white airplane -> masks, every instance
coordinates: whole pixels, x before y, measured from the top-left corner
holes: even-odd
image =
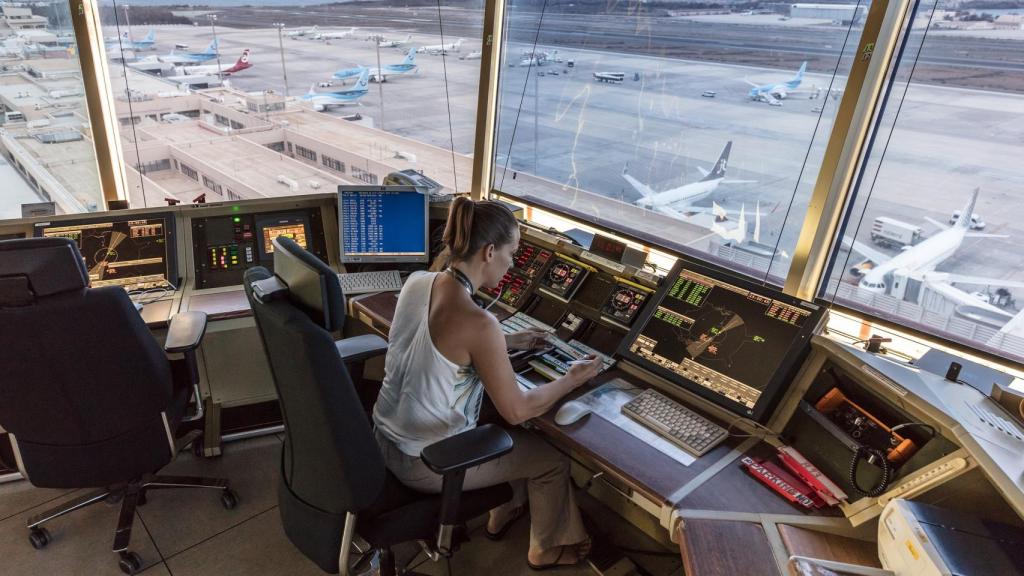
[[[233,66],[225,68],[214,65],[182,66],[176,68],[177,76],[186,76],[193,75],[197,76],[206,75],[216,75],[227,76],[252,67],[250,60],[250,49],[246,48]],[[169,78],[175,80],[175,75]]]
[[[410,33],[405,40],[393,40],[381,39],[378,43],[378,47],[383,48],[395,48],[400,47],[405,44],[412,40],[412,36]]]
[[[386,82],[388,76],[401,75],[419,71],[415,61],[416,53],[414,49],[410,49],[402,63],[385,65],[381,68],[374,67],[369,69],[369,80],[372,82]],[[363,66],[356,66],[358,67],[340,70],[334,73],[333,78],[344,80],[351,77],[358,77],[368,68]]]
[[[748,94],[751,100],[762,101],[772,106],[782,106],[781,101],[791,94],[801,85],[808,63],[804,61],[794,77],[789,80],[777,83],[759,85],[747,79],[743,80],[752,86]]]
[[[518,66],[531,66],[535,65],[540,66],[547,64],[549,62],[561,60],[557,56],[558,52],[556,50],[551,53],[543,52],[525,52]]]
[[[296,29],[287,31],[286,34],[289,38],[298,38],[306,36],[316,36],[319,31],[318,26],[314,25],[312,28],[304,29]]]
[[[321,32],[315,35],[312,39],[319,40],[330,40],[350,38],[355,34],[358,28],[352,26],[349,30],[328,32]]]
[[[642,196],[634,202],[637,206],[655,210],[678,219],[683,219],[689,214],[709,211],[704,208],[693,207],[694,203],[706,198],[714,192],[722,182],[737,184],[754,182],[743,180],[726,180],[725,176],[732,143],[728,141],[714,167],[710,172],[698,167],[704,176],[701,180],[662,192],[657,192],[634,178],[624,169],[622,175]],[[712,208],[715,215],[720,216],[724,215],[724,210]]]
[[[865,270],[858,265],[849,271],[860,278],[858,287],[865,291],[902,297],[906,289],[905,278],[912,278],[921,281],[937,292],[954,301],[983,309],[1008,318],[1013,316],[1000,309],[985,303],[968,293],[953,286],[954,282],[978,285],[998,285],[1004,287],[1024,287],[1024,282],[964,275],[946,272],[936,272],[935,268],[959,250],[965,238],[974,237],[1003,238],[1007,236],[971,232],[969,219],[964,219],[953,226],[948,226],[929,218],[924,218],[942,230],[918,244],[906,248],[896,256],[890,257],[858,241],[844,238],[843,245],[868,258],[875,266]],[[973,213],[980,189],[975,189],[961,213]]]
[[[461,60],[478,60],[482,58],[482,51],[474,51],[460,57]]]
[[[417,53],[441,54],[449,52],[459,52],[464,39],[460,38],[455,43],[424,46],[417,49]]]

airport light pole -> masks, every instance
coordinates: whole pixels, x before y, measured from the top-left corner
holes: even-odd
[[[287,75],[283,45],[283,30],[286,24],[282,22],[276,22],[272,25],[278,29],[279,48],[284,86],[284,92],[286,100],[289,96],[289,92]]]
[[[129,44],[132,45],[133,43],[133,39],[131,31],[131,27],[129,13],[129,5],[125,3],[124,8],[125,17]]]
[[[219,43],[217,40],[217,36],[215,24],[217,19],[217,14],[208,14],[207,17],[210,21],[211,25],[215,48],[216,57],[217,61],[218,77],[223,78],[221,61],[219,47]]]
[[[384,109],[383,80],[380,56],[380,41],[375,41],[376,47],[377,71],[377,80],[379,92],[380,104],[379,106],[380,110],[379,129],[384,131]]]

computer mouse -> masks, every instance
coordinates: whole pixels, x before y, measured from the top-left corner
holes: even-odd
[[[556,414],[554,419],[556,423],[561,426],[566,426],[576,422],[585,416],[591,413],[591,409],[583,403],[575,401],[570,401],[561,406]]]

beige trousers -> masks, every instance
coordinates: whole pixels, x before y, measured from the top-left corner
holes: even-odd
[[[579,510],[575,502],[568,458],[534,434],[519,428],[507,430],[513,439],[514,447],[511,453],[466,471],[464,490],[472,490],[508,482],[513,488],[514,498],[497,510],[507,512],[516,507],[524,505],[528,496],[531,519],[530,548],[544,550],[564,545],[571,545],[584,541],[587,537]],[[422,492],[441,493],[442,477],[432,471],[418,458],[403,453],[381,434],[377,432],[376,437],[388,468],[404,485]]]

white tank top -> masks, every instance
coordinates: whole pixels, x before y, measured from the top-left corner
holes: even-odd
[[[410,276],[401,290],[389,336],[389,346],[385,361],[385,376],[373,413],[374,423],[378,430],[404,453],[418,458],[423,448],[435,442],[476,427],[483,395],[483,386],[473,366],[460,366],[447,359],[434,347],[429,328],[429,315],[432,285],[438,273],[420,272]]]

